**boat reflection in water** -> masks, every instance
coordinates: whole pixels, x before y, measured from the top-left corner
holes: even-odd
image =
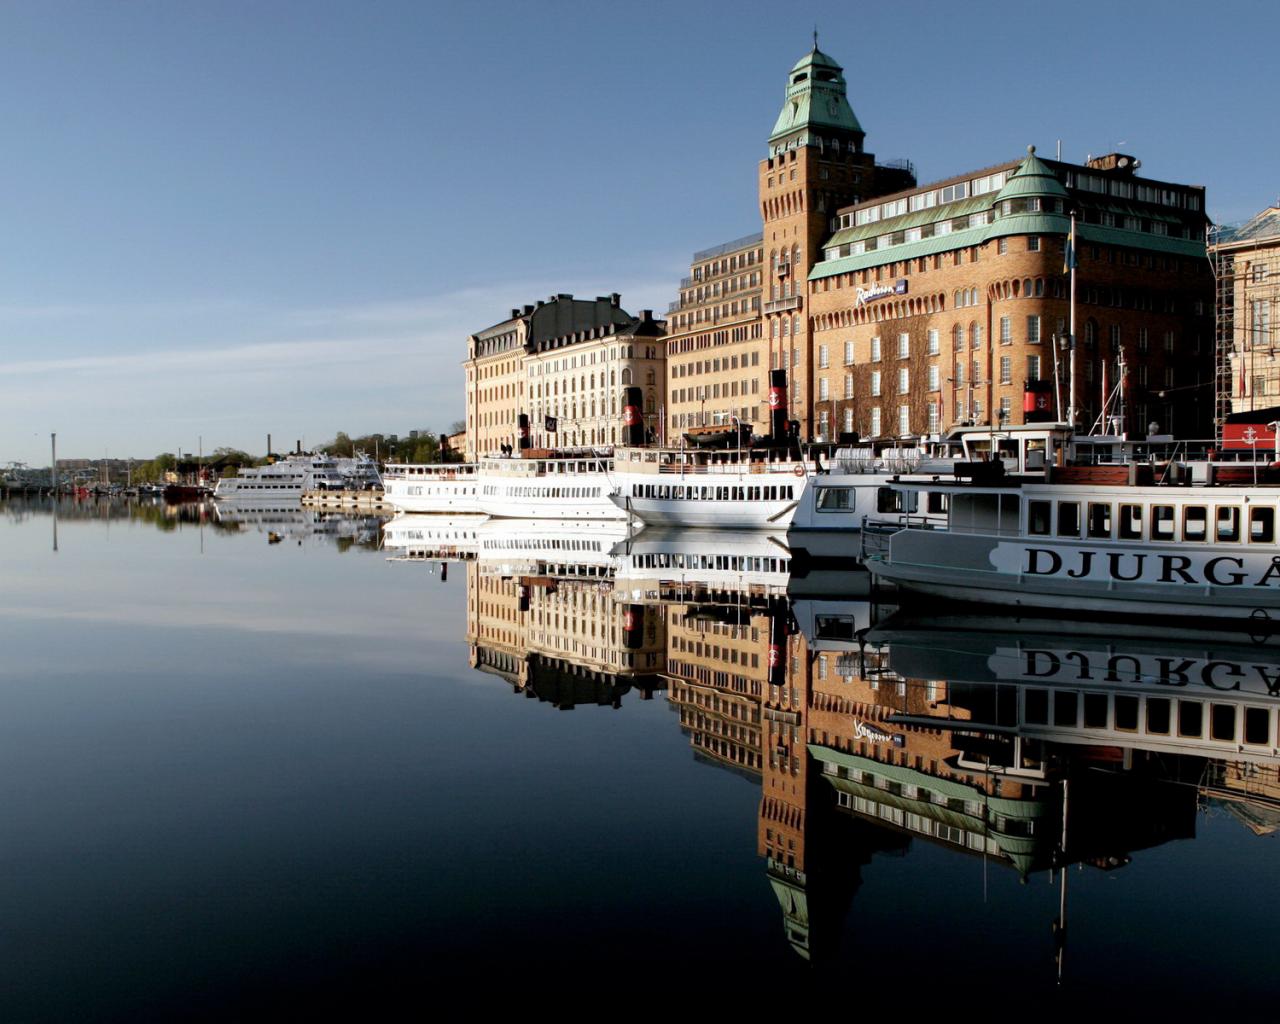
[[[1050,878],[1059,890],[1034,957],[1061,977],[1065,956],[1068,865],[1111,872],[1130,864],[1135,853],[1196,834],[1198,815],[1208,808],[1227,812],[1258,835],[1280,828],[1280,641],[1146,629],[1055,632],[1052,624],[975,617],[920,621],[895,613],[877,622],[867,601],[825,593],[797,598],[784,542],[766,534],[724,535],[716,547],[695,533],[619,532],[618,523],[568,529],[525,525],[523,532],[483,524],[433,554],[467,561],[467,636],[472,666],[560,709],[592,704],[619,708],[633,691],[644,700],[664,689],[697,760],[746,778],[760,787],[756,841],[790,947],[807,960],[836,956],[864,865],[918,842],[982,863],[984,870]]]

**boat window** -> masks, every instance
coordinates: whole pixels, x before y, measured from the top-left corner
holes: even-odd
[[[1131,695],[1117,694],[1114,699],[1115,705],[1115,726],[1117,730],[1133,732],[1137,730],[1139,717],[1138,710],[1138,698]]]
[[[1051,501],[1028,501],[1028,532],[1034,535],[1046,535],[1050,534]]]
[[[949,507],[949,497],[946,493],[938,492],[931,492],[926,495],[927,505],[927,512],[934,514],[946,514]]]
[[[1270,714],[1268,709],[1257,707],[1247,707],[1244,711],[1244,742],[1249,744],[1262,745],[1268,744],[1270,740]]]
[[[1170,699],[1149,697],[1145,700],[1146,712],[1146,731],[1150,733],[1167,735],[1170,730]]]
[[[1250,542],[1269,544],[1274,542],[1275,536],[1275,512],[1273,508],[1267,507],[1259,507],[1250,509]]]
[[[1065,537],[1078,537],[1080,533],[1080,507],[1078,502],[1058,502],[1058,522],[1057,535]]]
[[[819,511],[840,511],[847,510],[852,507],[851,496],[851,489],[847,488],[824,487],[817,490],[817,497],[816,506]]]
[[[1027,724],[1048,725],[1048,691],[1040,689],[1029,689],[1025,692],[1024,719]]]
[[[1118,530],[1119,539],[1132,540],[1140,540],[1142,536],[1142,505],[1122,504],[1119,511]]]
[[[1178,735],[1185,737],[1201,737],[1203,730],[1203,710],[1201,702],[1195,701],[1178,700]]]
[[[1211,707],[1210,722],[1210,739],[1230,742],[1235,740],[1236,707],[1234,705],[1213,703]]]
[[[1207,509],[1203,506],[1188,506],[1184,508],[1183,541],[1200,543],[1205,541],[1207,537]]]
[[[1174,539],[1174,507],[1167,505],[1156,505],[1152,507],[1151,528],[1151,539],[1159,541],[1169,541]]]
[[[1083,724],[1085,728],[1096,729],[1103,729],[1107,727],[1108,713],[1108,695],[1099,693],[1086,693],[1083,700],[1084,712],[1084,719]]]
[[[1216,509],[1216,538],[1218,542],[1237,542],[1240,538],[1240,511],[1239,507],[1224,506]]]
[[[1054,694],[1054,725],[1073,727],[1077,724],[1077,693],[1073,691],[1061,691]]]
[[[1112,521],[1112,507],[1110,503],[1090,502],[1088,506],[1088,537],[1109,538],[1111,535]]]
[[[914,513],[917,508],[917,492],[905,492],[886,487],[878,488],[877,499],[877,510],[882,513]]]

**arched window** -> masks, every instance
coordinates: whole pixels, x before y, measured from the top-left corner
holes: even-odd
[[[953,348],[956,350],[962,350],[964,346],[964,332],[963,328],[960,324],[956,324],[953,328]]]
[[[632,382],[632,376],[630,368],[623,368],[621,378],[621,384],[624,386],[629,386]]]
[[[792,329],[792,335],[798,335],[801,333],[801,325],[800,318],[797,316],[793,318]]]
[[[656,373],[654,369],[649,369],[647,372],[647,384],[652,385],[656,383]]]
[[[977,322],[971,322],[969,327],[970,345],[972,349],[977,349],[981,347],[982,339],[982,328]]]

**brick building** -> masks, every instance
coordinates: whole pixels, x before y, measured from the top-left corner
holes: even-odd
[[[809,330],[805,307],[807,276],[819,257],[832,215],[842,205],[904,188],[915,182],[909,165],[878,165],[873,154],[864,151],[864,132],[849,103],[842,67],[814,46],[789,72],[784,103],[768,139],[768,156],[758,165],[758,192],[763,231],[695,255],[690,277],[681,282],[681,299],[671,306],[672,334],[668,341],[670,409],[668,416],[669,436],[695,425],[729,422],[735,416],[759,433],[768,432],[768,369],[785,364],[790,370],[792,414],[806,431],[810,416]]]
[[[1098,420],[1107,391],[1109,425],[1144,436],[1151,422],[1187,436],[1206,429],[1212,406],[1212,279],[1204,248],[1204,189],[1136,177],[1134,159],[1115,154],[1080,165],[1041,160],[1030,146],[1027,157],[842,209],[809,280],[814,356],[815,436],[851,431],[872,437],[933,434],[959,423],[1022,423],[1028,390],[1040,399],[1043,417],[1066,419],[1069,394],[1069,285],[1064,248],[1076,212],[1076,422],[1087,429]]]
[[[757,172],[762,232],[697,254],[672,308],[668,342],[669,438],[692,426],[740,419],[767,433],[767,371],[781,366],[789,370],[789,409],[806,437],[831,439],[845,430],[871,436],[936,433],[962,422],[1022,423],[1028,387],[1042,416],[1066,418],[1070,387],[1068,376],[1069,290],[1063,255],[1073,210],[1077,215],[1076,422],[1085,429],[1100,421],[1106,392],[1108,425],[1144,435],[1150,423],[1187,437],[1207,430],[1213,411],[1212,280],[1205,254],[1204,189],[1137,177],[1138,160],[1115,153],[1080,165],[1029,156],[919,187],[910,163],[880,164],[864,148],[864,132],[848,101],[842,67],[815,47],[789,73],[785,99]],[[1062,341],[1055,378],[1055,338]]]

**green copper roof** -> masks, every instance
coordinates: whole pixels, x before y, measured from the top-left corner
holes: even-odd
[[[782,136],[809,128],[837,129],[862,135],[862,129],[847,100],[845,80],[840,66],[831,58],[815,48],[795,65],[789,74],[785,101],[770,136],[770,143]]]
[[[844,70],[833,58],[819,50],[816,47],[800,59],[791,70],[791,74],[816,67],[829,68],[839,72]]]
[[[1019,197],[1044,196],[1069,199],[1067,191],[1057,177],[1035,154],[1035,146],[1028,146],[1028,155],[1008,179],[995,198],[996,202]]]

